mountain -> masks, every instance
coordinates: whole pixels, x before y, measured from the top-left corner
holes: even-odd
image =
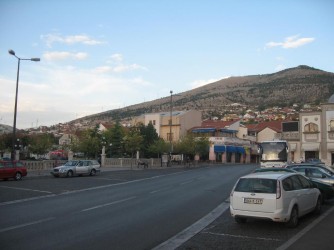
[[[180,110],[195,109],[203,112],[203,119],[211,115],[223,116],[228,106],[234,103],[238,103],[249,108],[261,108],[277,106],[283,107],[297,104],[300,106],[304,104],[317,104],[327,102],[330,97],[334,92],[334,73],[324,71],[307,66],[303,65],[297,67],[284,70],[272,74],[254,75],[239,77],[232,77],[214,82],[201,87],[173,95],[172,100],[173,110]],[[97,120],[111,121],[117,119],[128,119],[145,113],[164,112],[170,111],[170,96],[167,97],[126,107],[92,115],[82,118],[76,120],[92,121]]]

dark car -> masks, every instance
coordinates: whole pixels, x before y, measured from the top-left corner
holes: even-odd
[[[313,184],[317,186],[317,187],[320,191],[321,192],[323,201],[326,200],[334,198],[334,188],[332,185],[315,178],[308,178]],[[259,168],[254,170],[254,172],[297,172],[299,172],[290,168]],[[304,165],[308,166],[311,164],[304,164]],[[293,165],[288,165],[291,166]]]
[[[320,159],[314,158],[308,158],[307,160],[306,158],[306,163],[320,164],[324,164]]]
[[[291,169],[297,167],[314,167],[319,168],[326,172],[326,173],[330,175],[334,175],[334,170],[321,164],[307,163],[296,163],[294,164],[290,164],[286,166],[286,168]]]
[[[21,180],[23,176],[26,176],[27,174],[27,170],[23,162],[19,161],[0,161],[0,179],[2,179],[6,180],[10,178],[14,178],[16,180]]]

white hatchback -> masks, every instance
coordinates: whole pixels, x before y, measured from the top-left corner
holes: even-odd
[[[277,222],[286,222],[288,227],[296,227],[298,224],[299,217],[313,211],[317,213],[321,212],[321,194],[317,187],[310,181],[303,176],[297,173],[275,172],[264,172],[262,173],[254,173],[241,177],[237,182],[232,190],[230,197],[230,213],[238,223],[245,223],[248,218],[253,218],[268,219]]]

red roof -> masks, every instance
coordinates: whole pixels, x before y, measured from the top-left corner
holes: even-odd
[[[246,126],[248,130],[253,131],[259,132],[265,129],[265,128],[269,128],[277,132],[282,132],[282,121],[269,121],[267,122],[263,122],[256,124],[249,124],[244,126]]]

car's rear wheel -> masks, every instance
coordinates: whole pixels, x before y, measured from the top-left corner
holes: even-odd
[[[92,176],[96,175],[96,170],[94,169],[93,168],[90,172],[91,177]]]
[[[286,227],[293,228],[297,227],[299,220],[298,214],[298,210],[296,206],[294,206],[291,212],[289,221],[288,221],[286,225],[288,226]]]
[[[67,173],[67,177],[73,177],[73,171],[71,170],[70,169]]]
[[[16,181],[23,179],[22,178],[22,174],[20,172],[16,172],[14,178]]]
[[[240,224],[243,224],[247,222],[247,219],[245,218],[235,217],[235,221]]]

